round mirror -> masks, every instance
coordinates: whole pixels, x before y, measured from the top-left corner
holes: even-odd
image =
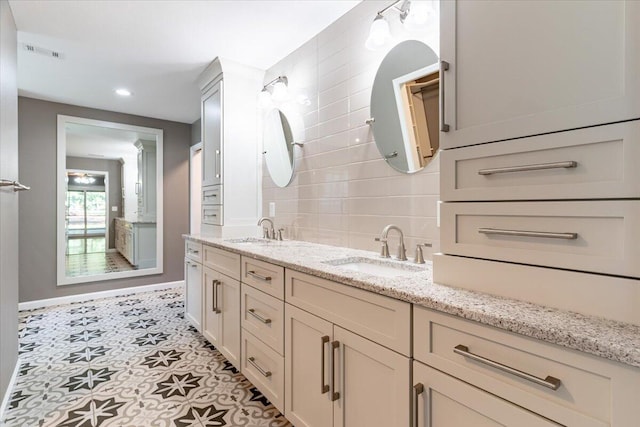
[[[414,39],[398,43],[384,58],[377,72],[373,85],[370,108],[373,121],[371,123],[376,144],[382,156],[392,168],[405,173],[414,173],[424,168],[436,154],[439,146],[439,66],[437,54],[427,45]]]
[[[274,107],[266,113],[264,117],[263,128],[263,137],[264,155],[268,170],[273,181],[278,187],[286,187],[291,181],[293,176],[295,161],[295,157],[293,151],[295,142],[291,124],[284,112]]]

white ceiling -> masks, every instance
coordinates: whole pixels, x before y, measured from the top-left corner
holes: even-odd
[[[18,30],[18,85],[20,95],[41,99],[189,123],[199,119],[199,92],[194,79],[217,56],[265,69],[276,63],[355,6],[359,1],[304,0],[290,1],[243,0],[223,1],[157,0],[109,1],[9,0]],[[23,42],[62,53],[62,60],[28,52],[23,49]],[[114,95],[114,88],[126,87],[135,94],[125,99]]]
[[[136,156],[138,151],[134,144],[139,139],[155,141],[155,135],[145,133],[98,126],[74,123],[67,123],[65,127],[66,139],[66,155],[73,157],[112,159],[128,158]]]

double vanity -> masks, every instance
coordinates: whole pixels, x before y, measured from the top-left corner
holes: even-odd
[[[185,235],[186,318],[296,426],[429,426],[494,425],[541,426],[628,426],[638,419],[637,397],[640,393],[640,327],[432,283],[431,265],[380,258],[377,253],[305,242],[254,238],[213,238]]]

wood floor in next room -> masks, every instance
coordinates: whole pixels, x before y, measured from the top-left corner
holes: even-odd
[[[183,292],[178,289],[129,295],[21,312],[19,330],[21,363],[16,384],[11,392],[9,406],[3,420],[6,426],[34,427],[47,426],[70,427],[145,427],[156,426],[188,427],[239,426],[292,427],[287,421],[249,381],[194,329],[183,318]]]

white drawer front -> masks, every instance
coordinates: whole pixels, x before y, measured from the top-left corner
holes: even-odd
[[[414,355],[416,359],[496,395],[566,425],[579,426],[592,426],[609,425],[612,415],[612,404],[614,383],[611,370],[604,369],[591,357],[502,331],[470,321],[439,313],[420,307],[414,307]],[[549,376],[559,380],[561,384],[556,391],[466,356],[453,352],[457,346],[465,346],[469,352],[507,367],[515,369],[543,380],[551,381]],[[568,412],[567,407],[576,412]]]
[[[311,313],[402,354],[406,356],[410,356],[411,307],[409,303],[404,302],[348,286],[287,269],[286,273],[285,296],[286,302]]]
[[[255,288],[260,290],[279,299],[284,299],[284,268],[270,263],[242,256],[242,282],[249,284]]]
[[[240,255],[231,252],[206,245],[203,245],[203,264],[208,267],[239,281],[240,279]]]
[[[223,225],[222,209],[222,205],[203,205],[202,210],[202,223],[212,225]]]
[[[223,185],[213,185],[215,186],[210,186],[202,188],[202,205],[219,205],[223,204]]]
[[[243,328],[253,334],[280,354],[284,356],[284,302],[274,297],[264,293],[248,285],[243,283],[241,297],[241,323]]]
[[[640,277],[640,245],[637,240],[640,235],[640,201],[619,201],[508,203],[442,203],[442,252],[448,254],[552,267],[633,277]]]
[[[188,240],[185,240],[185,256],[190,259],[197,262],[202,263],[202,244]]]
[[[242,330],[242,358],[241,371],[268,399],[280,412],[284,413],[284,357],[280,355],[246,330]]]
[[[604,198],[640,198],[640,169],[635,165],[640,156],[640,120],[629,122],[558,133],[445,151],[441,152],[441,195],[443,201],[573,199]]]

